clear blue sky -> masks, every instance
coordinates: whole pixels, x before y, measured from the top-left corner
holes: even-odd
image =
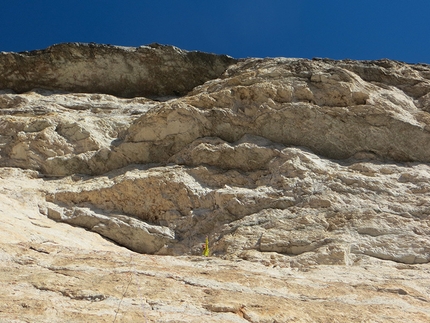
[[[0,51],[21,51],[45,48],[55,43],[70,42],[92,42],[128,46],[138,46],[155,42],[174,45],[186,50],[198,50],[230,55],[234,57],[326,57],[336,59],[374,59],[387,58],[414,63],[430,63],[430,0],[223,0],[210,1],[178,0],[66,0],[0,0]]]

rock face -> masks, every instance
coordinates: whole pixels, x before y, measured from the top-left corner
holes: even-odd
[[[390,61],[342,61],[275,58],[235,60],[226,56],[183,51],[172,47],[156,45],[138,48],[122,48],[97,45],[63,44],[29,54],[4,53],[0,55],[0,76],[0,136],[0,217],[4,226],[1,246],[3,301],[0,317],[10,321],[36,319],[49,322],[60,313],[64,321],[179,322],[234,322],[428,322],[430,318],[430,114],[430,67]],[[201,258],[201,244],[209,237],[211,257]],[[25,80],[23,70],[30,68],[38,72]],[[69,77],[75,72],[80,75],[75,83]],[[120,78],[110,79],[105,72]],[[46,77],[34,77],[45,71]]]
[[[44,50],[18,53],[0,53],[0,88],[8,88],[20,93],[29,91],[35,88],[53,89],[74,92],[97,93],[104,93],[124,97],[148,96],[152,97],[184,95],[196,86],[221,75],[227,67],[236,61],[230,57],[198,52],[187,52],[172,46],[164,46],[157,44],[153,44],[136,48],[94,44],[71,43],[54,45]]]

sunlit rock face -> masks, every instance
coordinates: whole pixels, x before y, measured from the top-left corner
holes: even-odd
[[[67,43],[55,45],[43,50],[17,53],[0,53],[0,88],[9,88],[19,93],[29,91],[35,88],[62,90],[71,92],[104,93],[124,97],[147,96],[151,97],[184,95],[196,86],[219,76],[230,65],[237,60],[225,55],[217,55],[193,51],[185,51],[173,46],[164,46],[155,43],[147,46],[133,47],[124,47],[98,44]]]
[[[35,318],[49,323],[59,312],[65,320],[174,322],[277,322],[366,322],[429,322],[430,258],[429,220],[430,204],[430,66],[388,61],[344,61],[273,58],[234,59],[227,56],[185,51],[171,46],[153,45],[131,48],[89,44],[60,44],[37,52],[0,54],[0,216],[4,227],[1,233],[2,285],[11,293],[1,296],[7,321]],[[209,237],[211,257],[201,257],[204,238]]]

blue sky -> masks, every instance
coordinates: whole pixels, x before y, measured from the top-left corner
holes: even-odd
[[[155,42],[174,45],[186,50],[198,50],[230,55],[234,57],[326,57],[336,59],[358,59],[362,60],[387,58],[414,63],[430,63],[430,0],[424,0],[278,0],[219,0],[215,1],[173,0],[123,0],[119,1],[99,0],[74,1],[70,0],[24,0],[20,1],[0,0],[0,29],[2,33],[0,40],[0,51],[21,51],[45,48],[53,44],[65,42],[92,42],[128,46],[138,46]]]

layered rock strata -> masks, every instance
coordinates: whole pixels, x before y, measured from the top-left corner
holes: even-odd
[[[425,322],[430,318],[429,294],[430,230],[430,131],[430,67],[391,61],[341,61],[276,58],[235,60],[230,57],[184,51],[166,46],[122,48],[93,45],[65,44],[29,54],[0,54],[0,69],[22,71],[30,65],[36,71],[49,71],[41,84],[18,76],[24,73],[7,73],[0,77],[0,152],[3,234],[3,257],[10,264],[3,267],[6,288],[16,283],[8,265],[25,278],[22,288],[42,295],[41,304],[26,298],[24,309],[40,306],[40,317],[50,317],[47,295],[55,295],[74,308],[92,307],[83,314],[94,319],[146,320],[150,322],[197,321],[203,316],[214,322],[329,322],[338,321]],[[91,70],[79,87],[67,87],[66,67],[71,71]],[[105,75],[107,65],[129,77],[121,91]],[[133,78],[140,69],[151,69],[151,87]],[[209,236],[211,259],[199,258],[205,237]],[[73,269],[73,256],[81,253],[82,268]],[[127,54],[127,62],[134,66],[127,71],[117,66]],[[159,286],[172,283],[165,294],[152,295]],[[94,273],[97,285],[85,278],[85,269]],[[64,316],[81,321],[81,316],[62,309]],[[58,283],[56,275],[67,275],[67,283]],[[94,76],[98,87],[91,87],[87,81]],[[254,303],[251,298],[258,294],[265,298]],[[141,286],[152,286],[143,297]],[[237,293],[246,294],[239,303]],[[258,282],[265,271],[264,284]]]

